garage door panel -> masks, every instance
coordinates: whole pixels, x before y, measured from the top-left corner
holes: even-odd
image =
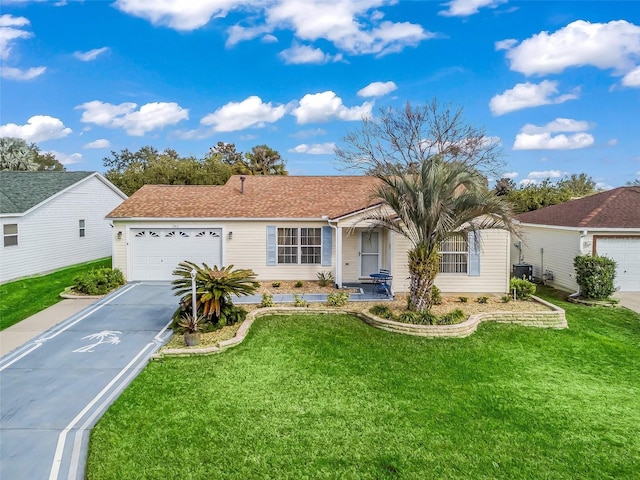
[[[132,268],[131,280],[174,280],[172,273],[180,262],[187,260],[200,264],[204,262],[211,266],[222,264],[222,229],[159,229],[132,229],[132,240],[130,248]]]
[[[598,255],[610,258],[616,262],[616,277],[614,283],[617,288],[621,291],[640,291],[640,238],[602,238],[597,240],[597,251]]]

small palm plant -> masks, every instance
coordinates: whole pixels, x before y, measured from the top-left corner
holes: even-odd
[[[260,284],[255,279],[255,273],[249,269],[234,269],[233,265],[220,268],[216,266],[210,267],[205,263],[200,266],[188,260],[180,263],[173,273],[179,277],[172,282],[175,295],[181,297],[181,303],[183,310],[189,310],[192,304],[192,284],[191,273],[195,268],[196,300],[196,309],[195,316],[200,315],[216,325],[223,325],[229,323],[234,323],[233,319],[225,318],[227,313],[235,311],[231,297],[233,295],[240,296],[253,294]]]

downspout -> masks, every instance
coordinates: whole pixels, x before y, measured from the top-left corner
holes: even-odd
[[[579,249],[580,255],[581,255],[585,254],[583,252],[585,239],[589,233],[587,232],[589,231],[585,230],[580,232]],[[569,297],[574,298],[579,297],[580,295],[580,288],[578,284],[578,290],[574,293],[570,294]]]
[[[337,225],[333,224],[331,220],[327,220],[330,227],[334,229],[336,241],[335,242],[336,254],[335,279],[335,287],[341,289],[342,287],[342,240],[341,229]]]

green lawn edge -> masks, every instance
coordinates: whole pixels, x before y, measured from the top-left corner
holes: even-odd
[[[90,270],[103,267],[111,267],[112,263],[110,256],[105,258],[73,265],[48,274],[29,277],[0,285],[0,331],[5,329],[61,301],[60,293],[67,287],[72,285],[74,278],[83,273]]]

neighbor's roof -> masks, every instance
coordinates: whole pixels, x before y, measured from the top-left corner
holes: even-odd
[[[14,214],[23,213],[78,182],[97,173],[82,171],[67,172],[53,171],[0,171],[0,214]]]
[[[380,203],[372,194],[378,181],[374,177],[353,176],[245,176],[244,193],[241,192],[241,177],[237,175],[231,177],[225,185],[213,186],[189,186],[145,185],[110,213],[106,217],[113,218],[317,218],[327,217],[331,219],[342,217]]]
[[[586,228],[635,228],[640,229],[640,186],[626,186],[617,188],[600,193],[518,215],[516,219],[521,223]]]

